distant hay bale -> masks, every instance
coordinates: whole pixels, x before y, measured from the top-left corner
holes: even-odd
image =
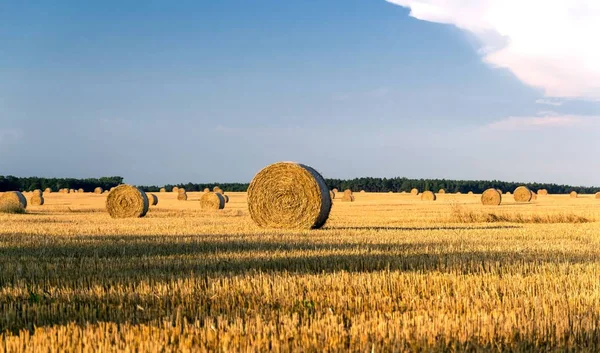
[[[548,193],[547,189],[539,189],[537,192],[538,195],[543,196],[548,195]]]
[[[179,192],[177,198],[177,200],[182,201],[187,201],[188,197],[187,193],[185,192]]]
[[[536,193],[532,191],[532,201],[535,200],[537,200],[537,194]]]
[[[280,162],[268,166],[261,170],[253,179],[248,189],[248,207],[250,215],[254,222],[261,227],[299,229],[314,229],[321,228],[326,222],[330,213],[332,202],[327,184],[321,175],[311,167],[302,164],[291,162]]]
[[[355,200],[352,190],[348,189],[345,189],[341,201],[344,202],[354,202]]]
[[[179,192],[179,188],[177,187],[173,187],[172,190],[173,193],[178,193]]]
[[[104,190],[103,194],[107,194],[111,191],[108,190]]]
[[[424,191],[421,195],[421,201],[435,201],[437,198],[435,194],[431,191]]]
[[[600,199],[600,192],[597,192],[595,195],[596,200],[597,199]]]
[[[213,192],[219,193],[223,195],[224,195],[224,191],[223,190],[219,188],[220,189],[218,189],[215,191]]]
[[[440,189],[438,192],[438,194],[444,194],[447,192],[443,189]]]
[[[471,195],[475,194],[472,192],[474,191],[470,191],[466,194]]]
[[[79,190],[78,188],[78,193],[84,193],[84,189],[80,188]]]
[[[37,189],[33,191],[33,195],[37,195],[41,197],[43,196],[43,194],[42,190],[38,189]]]
[[[366,193],[366,191],[364,190],[360,190],[360,193]],[[390,192],[392,192],[391,190]]]
[[[578,198],[578,193],[575,191],[571,191],[570,193],[570,197],[573,198]]]
[[[179,188],[178,191],[179,194],[186,193],[186,192],[185,188]]]
[[[459,191],[455,193],[458,195],[460,195],[463,194]]]
[[[67,193],[74,193],[77,191],[73,189],[69,189],[69,192]]]
[[[155,206],[158,204],[158,200],[159,201],[157,196],[151,193],[146,193],[148,200],[150,206]]]
[[[146,193],[131,185],[120,185],[110,192],[106,200],[106,207],[109,214],[112,218],[139,218],[143,217],[147,214],[149,206],[149,201]]]
[[[332,190],[330,190],[330,197],[332,200],[335,199],[336,195],[336,193]]]
[[[97,194],[102,194],[104,191],[102,187],[97,187],[94,189],[94,193]]]
[[[511,193],[512,192],[508,191],[504,194],[509,195],[511,195]]]
[[[337,188],[334,188],[332,191],[337,194],[339,192]]]
[[[217,192],[209,192],[203,194],[200,199],[200,208],[204,210],[219,210],[224,208],[226,201],[223,195]]]
[[[419,190],[417,188],[413,188],[413,190],[412,188],[410,192],[411,194],[412,195],[417,195],[419,194]]]
[[[501,195],[503,192],[501,189],[496,189],[498,190]]]
[[[213,192],[216,192],[221,189],[220,188],[219,186],[214,186],[213,188]]]
[[[44,197],[38,194],[34,194],[30,199],[29,203],[33,206],[40,206],[44,205],[45,199],[44,201]]]
[[[223,197],[225,201],[225,203],[228,203],[229,201],[229,196],[224,194],[221,194]]]
[[[166,192],[166,188],[163,187],[162,189],[161,187],[159,192],[161,193],[165,193]]]
[[[48,194],[51,193],[52,193],[52,189],[50,188],[46,188],[44,191],[44,193]]]
[[[204,188],[203,192],[206,193],[210,192],[210,189],[208,188]]]
[[[514,190],[513,195],[515,201],[518,202],[530,202],[533,196],[533,194],[530,189],[525,186],[519,186]]]
[[[489,188],[483,192],[481,198],[481,202],[483,205],[490,206],[497,206],[501,204],[502,200],[502,195],[497,189],[493,188]]]
[[[12,191],[6,192],[0,195],[0,213],[24,213],[27,206],[27,201],[25,197],[21,192],[17,191]]]

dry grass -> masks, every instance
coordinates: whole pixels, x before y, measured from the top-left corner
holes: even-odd
[[[183,351],[206,352],[251,351],[456,352],[509,351],[530,352],[597,351],[600,347],[600,202],[589,194],[571,200],[568,195],[549,195],[530,205],[507,200],[499,207],[489,208],[480,205],[480,195],[442,195],[436,203],[424,203],[410,194],[363,194],[355,203],[335,203],[328,224],[319,231],[258,229],[248,214],[245,193],[228,193],[231,198],[226,210],[216,213],[202,212],[196,202],[177,202],[177,194],[167,193],[144,219],[112,219],[103,208],[104,197],[91,194],[52,194],[46,196],[46,206],[24,215],[0,214],[0,326],[2,333],[0,352],[96,351]],[[199,199],[201,193],[189,193],[192,199]]]

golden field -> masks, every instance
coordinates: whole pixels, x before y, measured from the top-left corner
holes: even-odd
[[[436,202],[425,202],[409,194],[356,194],[356,203],[335,202],[328,222],[322,230],[304,231],[262,230],[248,216],[245,193],[231,193],[225,210],[210,212],[198,210],[199,193],[189,193],[188,201],[177,201],[175,193],[156,193],[160,202],[142,219],[110,219],[104,208],[105,194],[45,194],[46,205],[28,208],[28,214],[0,214],[0,352],[117,351],[177,352],[284,351],[320,352],[327,351],[376,352],[403,351],[488,351],[559,352],[570,350],[595,352],[600,350],[600,201],[588,194],[572,200],[568,195],[540,196],[530,204],[517,204],[507,195],[500,207],[481,207],[478,195],[439,195]]]

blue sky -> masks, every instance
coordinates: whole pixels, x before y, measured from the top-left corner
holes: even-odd
[[[590,64],[597,55],[580,32],[553,34],[554,44],[544,46],[539,34],[527,32],[541,22],[546,10],[533,8],[509,22],[504,16],[511,7],[500,9],[490,0],[482,11],[480,2],[429,0],[372,0],[288,1],[264,0],[178,1],[106,1],[96,4],[77,1],[37,1],[35,5],[10,0],[0,3],[0,175],[78,177],[120,175],[133,184],[161,184],[178,182],[249,181],[262,166],[281,160],[293,160],[314,166],[327,177],[348,178],[361,176],[484,179],[599,185],[600,165],[592,159],[600,144],[600,96],[596,78],[600,71]],[[549,8],[578,3],[555,0]]]

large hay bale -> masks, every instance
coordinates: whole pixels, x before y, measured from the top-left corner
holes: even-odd
[[[38,194],[33,194],[29,202],[32,206],[40,206],[44,205],[45,199],[44,201],[44,197]]]
[[[268,166],[261,170],[253,179],[248,189],[248,205],[251,218],[261,227],[279,228],[312,229],[321,228],[326,222],[330,213],[332,202],[327,185],[321,175],[311,167],[293,162],[280,162]]]
[[[533,196],[533,195],[530,189],[525,186],[519,186],[514,190],[513,195],[515,201],[518,202],[530,202]]]
[[[570,195],[571,198],[578,198],[578,193],[575,191],[571,191],[569,195]]]
[[[355,198],[351,189],[346,189],[343,194],[342,201],[343,202],[354,202],[355,200]]]
[[[445,189],[440,189],[438,192],[438,194],[445,194],[446,193]]]
[[[417,188],[413,188],[413,190],[412,188],[410,192],[411,194],[412,195],[417,195],[419,194],[419,190]]]
[[[138,218],[143,217],[147,214],[149,206],[148,198],[144,192],[133,186],[124,184],[117,187],[107,195],[106,206],[107,210],[111,217],[116,218]]]
[[[214,192],[209,192],[203,194],[200,199],[200,208],[204,210],[219,210],[224,208],[226,201],[222,193]]]
[[[481,202],[483,205],[490,206],[497,206],[501,204],[502,200],[502,195],[497,189],[493,188],[489,188],[483,192],[481,198]]]
[[[187,193],[185,192],[181,193],[178,193],[177,200],[182,201],[187,201],[188,197]]]
[[[97,187],[94,189],[94,193],[97,194],[102,194],[103,192],[104,191],[102,187]]]
[[[151,193],[146,193],[147,199],[148,197],[149,205],[152,206],[156,206],[158,204],[158,200],[159,201],[157,196]]]
[[[52,193],[52,189],[50,188],[46,188],[44,191],[45,195],[46,194]]]
[[[172,192],[174,193],[178,193],[179,192],[179,188],[175,186],[175,187],[172,188]]]
[[[163,187],[162,189],[161,187],[159,192],[161,193],[165,193],[166,192],[166,188]]]
[[[0,212],[5,213],[24,213],[27,206],[27,201],[25,197],[21,192],[17,191],[12,191],[10,192],[5,192],[0,195]]]
[[[421,200],[424,201],[435,201],[437,198],[435,194],[431,191],[424,191],[421,195]]]

